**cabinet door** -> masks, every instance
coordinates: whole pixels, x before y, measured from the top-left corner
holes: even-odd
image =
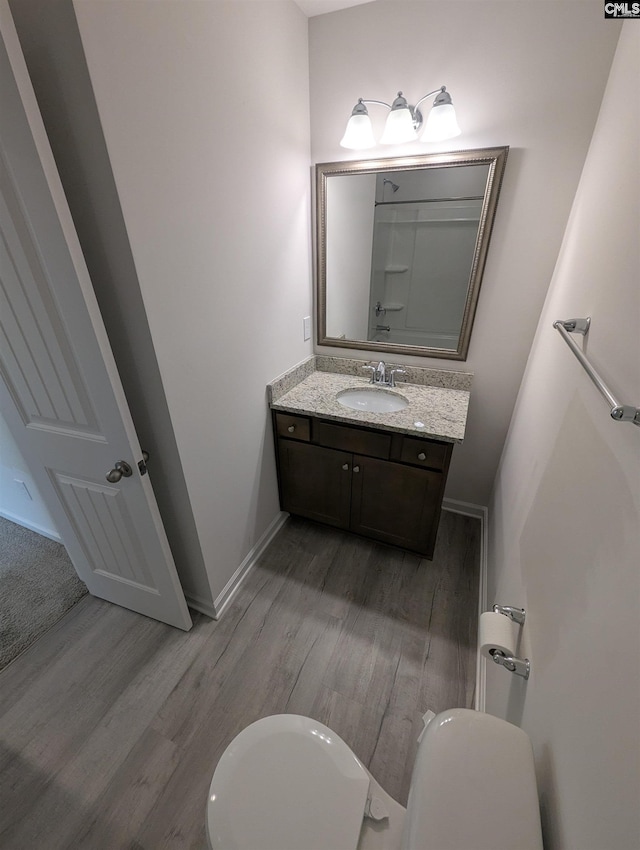
[[[444,480],[442,473],[355,455],[353,461],[351,519],[351,531],[411,550],[432,557],[439,518]]]
[[[351,484],[352,454],[292,440],[282,440],[278,441],[280,469],[281,505],[283,510],[321,522],[342,528],[348,528]]]

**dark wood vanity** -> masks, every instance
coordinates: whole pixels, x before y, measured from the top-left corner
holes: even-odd
[[[273,418],[281,509],[286,511],[416,552],[431,560],[433,555],[443,496],[453,447],[452,443],[360,426],[333,422],[309,415],[300,415],[273,410]]]

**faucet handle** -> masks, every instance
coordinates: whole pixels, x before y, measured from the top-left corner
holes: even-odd
[[[375,377],[377,369],[377,367],[373,365],[367,364],[369,365],[364,365],[362,368],[366,370],[370,370],[371,372],[370,382],[372,385],[375,381]]]
[[[396,376],[402,375],[406,375],[407,371],[401,367],[395,367],[390,370],[389,385],[394,388]]]

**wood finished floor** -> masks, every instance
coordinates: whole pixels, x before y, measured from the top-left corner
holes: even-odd
[[[289,520],[248,577],[220,622],[195,614],[193,630],[187,634],[88,596],[33,646],[0,674],[0,846],[5,850],[149,850],[205,848],[204,807],[212,772],[224,748],[243,727],[263,716],[281,712],[307,714],[335,729],[390,794],[405,806],[422,712],[473,704],[480,542],[479,521],[444,511],[433,561],[297,519]]]

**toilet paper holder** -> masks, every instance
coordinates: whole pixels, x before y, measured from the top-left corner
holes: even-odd
[[[501,650],[497,648],[488,650],[494,662],[504,667],[511,672],[525,679],[529,679],[530,669],[530,662],[528,658],[522,659],[506,654]],[[526,618],[526,614],[525,609],[512,606],[504,606],[497,604],[493,604],[493,612],[501,614],[509,618],[511,621],[523,626]]]
[[[526,614],[525,609],[513,607],[514,606],[502,606],[494,603],[493,607],[493,611],[504,615],[521,626],[525,624]]]
[[[522,659],[515,657],[505,655],[500,649],[494,649],[489,651],[494,662],[504,667],[511,672],[525,679],[529,679],[530,669],[530,663],[529,659]]]

